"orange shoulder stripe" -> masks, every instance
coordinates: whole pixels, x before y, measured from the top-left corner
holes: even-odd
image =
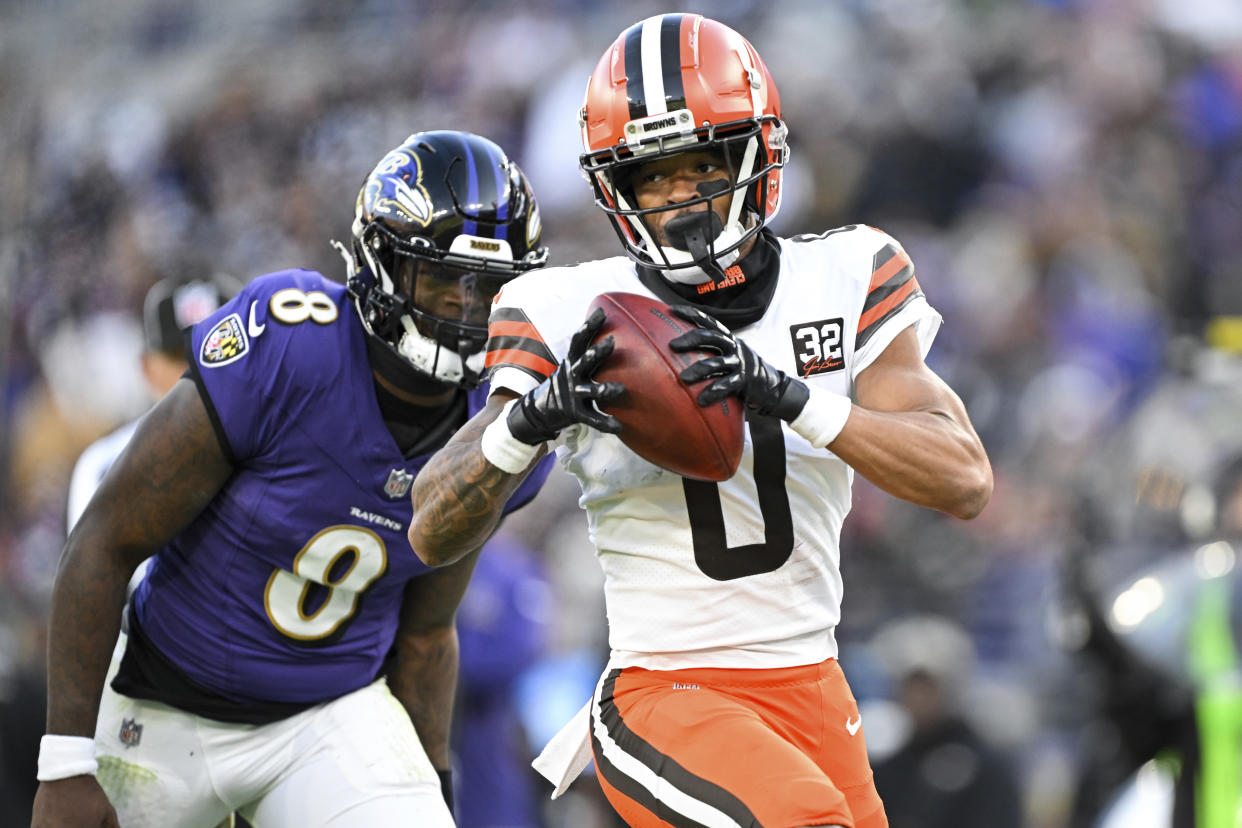
[[[917,280],[912,276],[907,282],[898,288],[881,302],[871,308],[860,316],[857,331],[861,332],[881,318],[889,311],[900,304],[918,288]]]

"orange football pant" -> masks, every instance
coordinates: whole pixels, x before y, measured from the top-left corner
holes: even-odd
[[[592,710],[592,745],[599,781],[612,807],[632,828],[724,826],[744,828],[799,828],[803,826],[840,825],[850,828],[886,828],[888,823],[871,775],[857,703],[835,658],[818,664],[776,669],[692,669],[656,672],[633,667],[611,671],[601,680]]]

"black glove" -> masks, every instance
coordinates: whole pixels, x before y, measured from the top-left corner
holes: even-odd
[[[718,321],[696,308],[688,305],[678,305],[670,308],[674,315],[697,326],[695,330],[685,332],[669,342],[669,347],[676,352],[699,350],[715,351],[718,355],[706,357],[690,365],[679,374],[683,382],[692,383],[709,378],[717,378],[700,392],[697,399],[700,406],[708,406],[727,396],[736,396],[750,408],[764,415],[773,415],[785,421],[795,420],[808,402],[809,390],[805,384],[768,364],[742,340],[736,337]]]
[[[583,423],[606,433],[616,434],[621,431],[621,424],[615,417],[602,413],[597,406],[615,400],[625,392],[624,386],[616,382],[595,382],[592,377],[605,359],[612,353],[614,342],[612,335],[588,347],[605,323],[605,313],[598,307],[572,337],[566,357],[549,377],[535,389],[522,397],[510,410],[507,421],[510,433],[521,442],[536,445],[555,438],[566,426]]]

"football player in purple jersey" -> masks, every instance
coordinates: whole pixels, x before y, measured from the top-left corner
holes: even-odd
[[[538,210],[525,176],[493,142],[466,132],[418,132],[385,156],[365,180],[354,214],[347,286],[309,270],[292,269],[261,276],[190,331],[188,372],[145,418],[80,518],[63,551],[53,596],[50,629],[47,733],[41,746],[34,826],[214,826],[233,811],[259,826],[450,826],[448,730],[458,660],[454,616],[479,550],[451,566],[431,570],[409,550],[410,483],[431,454],[483,406],[488,391],[480,376],[490,301],[510,278],[546,263]],[[531,499],[546,475],[546,466],[509,500],[510,511]],[[152,555],[151,567],[126,604],[125,584],[139,562]]]

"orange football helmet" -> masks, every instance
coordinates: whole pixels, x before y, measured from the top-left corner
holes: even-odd
[[[703,271],[726,267],[737,258],[737,250],[775,215],[780,205],[782,169],[788,158],[787,131],[781,118],[779,94],[767,67],[751,44],[732,28],[698,14],[665,14],[651,17],[626,29],[600,58],[590,79],[579,118],[584,148],[579,165],[593,188],[597,205],[608,215],[627,253],[640,263],[656,267],[676,281],[695,283],[710,278]],[[679,204],[638,210],[626,181],[625,168],[678,153],[708,149],[720,150],[728,167],[733,192],[723,225],[713,219],[715,233],[704,251],[657,246],[644,217],[654,212],[709,202],[721,193],[713,193]]]

